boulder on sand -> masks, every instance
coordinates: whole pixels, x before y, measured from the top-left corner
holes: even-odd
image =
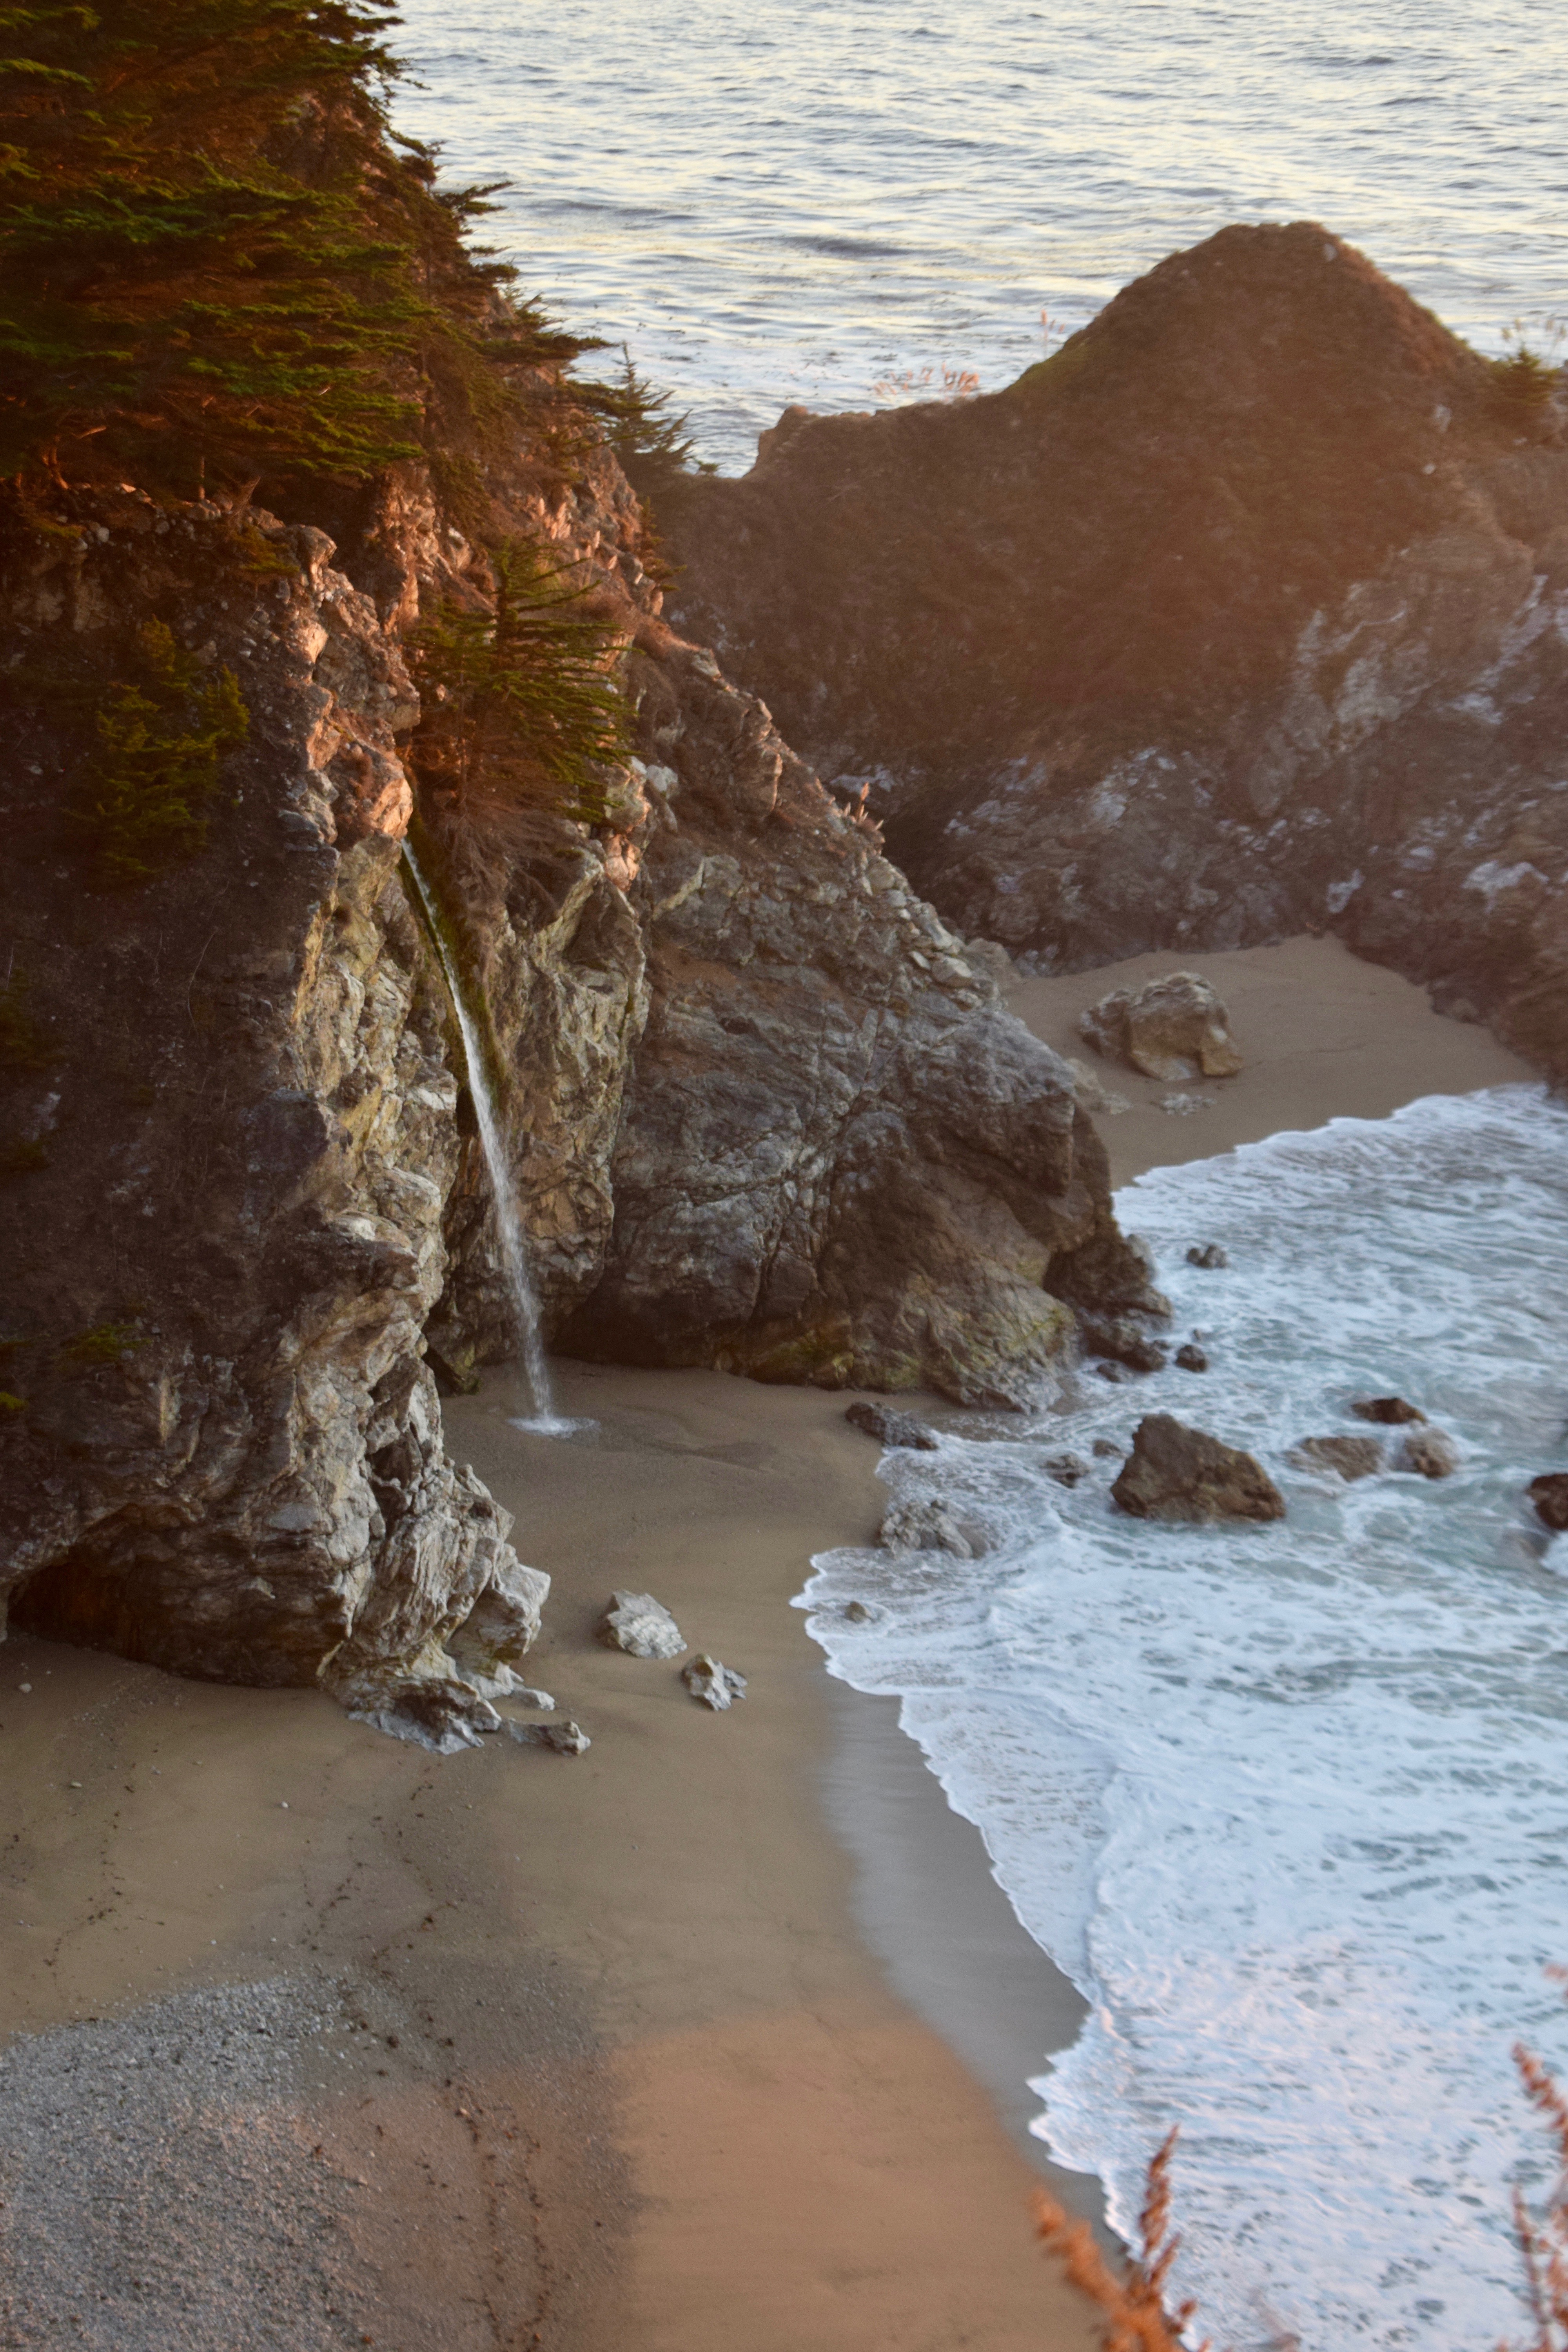
[[[1079,1031],[1100,1055],[1124,1062],[1148,1077],[1165,1082],[1234,1076],[1242,1068],[1242,1056],[1231,1034],[1228,1012],[1215,989],[1197,973],[1179,971],[1145,983],[1139,991],[1115,990],[1080,1016]]]
[[[597,1630],[601,1642],[638,1658],[658,1659],[680,1655],[688,1647],[671,1613],[650,1594],[616,1590]]]
[[[745,1697],[747,1690],[746,1678],[707,1654],[700,1654],[681,1670],[681,1678],[693,1698],[714,1711],[727,1711],[735,1699]]]
[[[1553,1532],[1568,1531],[1568,1472],[1542,1474],[1532,1480],[1528,1490],[1538,1516],[1543,1524]]]
[[[1374,1474],[1382,1468],[1384,1457],[1382,1442],[1374,1438],[1346,1435],[1328,1435],[1303,1439],[1292,1450],[1288,1458],[1295,1467],[1310,1471],[1331,1470],[1346,1481],[1352,1482]]]
[[[1113,1499],[1132,1517],[1171,1522],[1203,1523],[1225,1520],[1269,1521],[1285,1517],[1285,1500],[1265,1469],[1249,1454],[1179,1422],[1170,1414],[1148,1415],[1134,1432],[1132,1449],[1111,1488]]]

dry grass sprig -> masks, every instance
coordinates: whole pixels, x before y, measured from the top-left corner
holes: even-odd
[[[1169,2275],[1181,2242],[1170,2228],[1170,2169],[1179,2131],[1173,2127],[1151,2162],[1140,2222],[1140,2252],[1129,2259],[1124,2275],[1118,2277],[1102,2258],[1087,2222],[1074,2220],[1046,2189],[1037,2189],[1032,2200],[1037,2232],[1044,2245],[1059,2257],[1068,2280],[1092,2301],[1104,2315],[1103,2341],[1107,2352],[1187,2352],[1181,2339],[1196,2309],[1190,2300],[1172,2309],[1165,2302]],[[1209,2352],[1206,2338],[1199,2352]]]
[[[1513,2205],[1514,2228],[1525,2274],[1525,2291],[1533,2323],[1533,2334],[1519,2352],[1568,2352],[1568,2097],[1555,2074],[1533,2052],[1521,2042],[1512,2053],[1528,2096],[1546,2125],[1556,2158],[1556,2176],[1542,2210],[1533,2211],[1521,2189],[1515,2188]],[[1546,1972],[1559,1982],[1568,1983],[1568,1970],[1555,1967]]]

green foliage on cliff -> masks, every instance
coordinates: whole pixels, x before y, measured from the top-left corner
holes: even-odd
[[[179,647],[165,625],[152,622],[140,634],[137,677],[110,686],[96,715],[97,745],[78,787],[70,817],[92,852],[100,885],[113,887],[141,884],[166,866],[199,852],[206,838],[206,805],[216,786],[222,760],[246,740],[249,716],[231,669],[209,675],[197,659]]]
[[[623,345],[623,367],[610,383],[584,384],[579,390],[584,404],[605,420],[605,438],[635,488],[644,495],[656,492],[686,473],[715,473],[716,466],[695,459],[695,443],[687,430],[688,417],[673,410],[673,394],[657,392],[633,363],[628,350]]]
[[[493,610],[467,609],[450,602],[430,616],[412,636],[410,656],[426,713],[415,740],[415,763],[422,782],[469,808],[478,801],[538,809],[591,823],[604,821],[610,782],[605,772],[624,761],[630,750],[628,710],[614,670],[622,641],[614,626],[595,614],[566,568],[528,541],[515,541],[490,551],[495,583]]]
[[[479,410],[499,395],[492,361],[560,362],[583,348],[497,292],[510,273],[464,244],[487,192],[438,193],[432,155],[387,133],[384,104],[396,67],[382,37],[392,18],[354,0],[51,0],[0,8],[0,474],[89,480],[122,474],[185,495],[291,467],[356,478],[416,449],[432,410]]]

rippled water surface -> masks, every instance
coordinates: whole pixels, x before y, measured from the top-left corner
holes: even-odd
[[[441,143],[455,173],[514,182],[496,234],[566,321],[627,342],[647,373],[679,387],[709,456],[739,471],[784,403],[866,407],[878,382],[948,363],[999,385],[1040,354],[1042,310],[1056,338],[1164,254],[1232,222],[1320,218],[1369,253],[1464,336],[1492,349],[1508,322],[1564,306],[1568,173],[1561,132],[1568,90],[1568,35],[1556,0],[1290,1],[1183,0],[924,5],[911,0],[404,0],[401,45],[426,87],[399,100],[403,127]]]
[[[1182,2126],[1174,2188],[1187,2284],[1218,2345],[1474,2351],[1521,2332],[1509,2215],[1511,2181],[1542,2145],[1514,2077],[1510,2046],[1521,2032],[1560,2063],[1568,2054],[1568,2019],[1543,1971],[1568,1953],[1568,1536],[1550,1542],[1523,1498],[1535,1472],[1568,1465],[1568,1110],[1526,1087],[1419,1103],[1385,1122],[1350,1120],[1146,1176],[1117,1197],[1122,1223],[1148,1236],[1181,1324],[1205,1331],[1212,1368],[1103,1388],[1029,1434],[944,1439],[938,1454],[890,1454],[883,1472],[900,1492],[940,1492],[976,1536],[978,1557],[846,1551],[822,1557],[807,1603],[835,1670],[859,1688],[893,1693],[956,1807],[978,1822],[1020,1919],[1089,1998],[1090,2020],[1041,2090],[1044,2136],[1064,2161],[1101,2173],[1120,2227],[1136,2219],[1146,2160],[1172,2123]],[[1108,1489],[1137,1420],[1164,1410],[1257,1453],[1286,1493],[1286,1521],[1246,1529],[1156,1527],[1121,1515]],[[1458,1442],[1457,1474],[1433,1483],[1396,1466],[1353,1486],[1291,1465],[1301,1436],[1357,1430],[1352,1399],[1395,1391],[1417,1401]],[[1227,1270],[1189,1267],[1186,1246],[1219,1238],[1231,1252]],[[1067,1446],[1092,1466],[1069,1490],[1044,1465]]]

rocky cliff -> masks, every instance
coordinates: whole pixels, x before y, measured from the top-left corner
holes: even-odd
[[[671,616],[774,710],[784,732],[842,794],[866,787],[893,855],[949,919],[1058,971],[1148,950],[1227,948],[1326,927],[1471,1011],[1559,1077],[1568,1074],[1568,790],[1562,752],[1568,706],[1568,446],[1549,378],[1489,367],[1332,234],[1307,225],[1226,230],[1129,287],[1081,333],[998,395],[868,415],[784,415],[742,480],[694,480],[668,508],[670,546],[681,570]]]
[[[764,709],[659,622],[640,508],[603,446],[562,460],[556,441],[517,439],[454,504],[412,463],[322,513],[336,533],[247,507],[98,488],[16,506],[7,516],[3,620],[14,720],[5,791],[5,1157],[4,1589],[20,1622],[195,1675],[269,1684],[319,1681],[375,1719],[446,1742],[469,1738],[536,1630],[546,1580],[517,1560],[505,1513],[445,1452],[428,1345],[455,1370],[514,1346],[453,1011],[400,862],[420,797],[420,709],[404,653],[420,613],[494,602],[486,543],[520,538],[549,548],[622,638],[637,750],[606,782],[601,821],[537,814],[513,841],[427,806],[428,845],[469,985],[486,1012],[548,1326],[566,1347],[603,1356],[1016,1402],[1039,1387],[1072,1341],[1071,1300],[1157,1307],[1110,1211],[1103,1154],[1059,1063],[1002,1010],[994,981],[778,738]],[[104,743],[133,779],[157,696],[125,684],[154,655],[194,709],[230,672],[248,724],[184,855],[128,877],[124,813],[115,874],[103,871]]]

